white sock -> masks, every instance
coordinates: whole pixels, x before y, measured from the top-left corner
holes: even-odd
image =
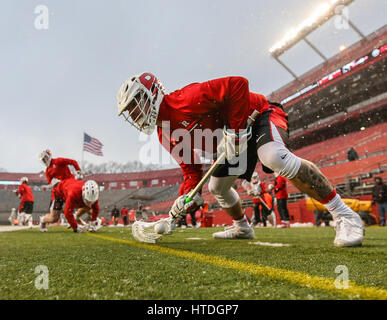
[[[343,202],[339,194],[336,194],[336,195],[332,200],[325,204],[324,205],[330,213],[331,213],[334,220],[338,219],[339,217],[352,216],[357,214]]]
[[[239,226],[240,227],[245,228],[249,227],[247,219],[245,215],[242,216],[244,217],[239,220],[233,220],[235,224]]]

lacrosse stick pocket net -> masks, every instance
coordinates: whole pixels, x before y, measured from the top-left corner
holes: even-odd
[[[135,239],[140,242],[149,243],[156,243],[162,238],[163,234],[171,234],[173,226],[172,225],[172,221],[169,217],[165,219],[162,219],[156,222],[152,222],[136,221],[132,226],[132,234]],[[163,224],[165,232],[161,233],[157,233],[155,230],[155,227],[161,224]]]

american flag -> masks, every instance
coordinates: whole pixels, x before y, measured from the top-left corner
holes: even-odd
[[[103,144],[97,139],[92,137],[85,133],[84,134],[84,139],[83,150],[94,154],[99,156],[103,156],[102,149]]]

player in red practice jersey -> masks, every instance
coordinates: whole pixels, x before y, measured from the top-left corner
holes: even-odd
[[[46,227],[46,223],[54,223],[58,221],[61,213],[63,210],[63,199],[55,199],[53,188],[58,182],[67,179],[75,179],[74,175],[70,172],[69,166],[73,166],[76,171],[76,178],[81,180],[82,178],[81,168],[75,160],[64,158],[52,158],[52,154],[50,150],[45,150],[40,153],[39,158],[47,168],[46,167],[45,173],[48,183],[52,189],[51,199],[50,204],[50,213],[40,217],[40,230],[43,232],[47,231]]]
[[[32,215],[33,209],[34,199],[31,188],[28,185],[28,178],[23,176],[20,180],[20,185],[18,189],[15,193],[20,197],[20,204],[18,209],[19,213],[19,215],[18,219],[23,225],[27,223],[29,227],[32,227],[32,220],[33,222]]]
[[[289,212],[287,206],[288,193],[287,191],[286,180],[287,179],[282,176],[276,174],[276,177],[274,187],[275,196],[277,200],[277,205],[278,211],[280,215],[282,223],[286,226],[290,225],[289,224]]]
[[[265,197],[266,190],[264,182],[260,180],[257,172],[254,172],[251,178],[251,183],[246,180],[242,181],[242,186],[246,191],[248,195],[252,197],[252,201],[254,210],[254,217],[252,225],[253,227],[257,225],[261,222],[266,226],[266,221],[272,210],[267,209],[265,205],[262,202],[262,200],[265,201]],[[266,204],[267,206],[270,204]]]
[[[177,199],[171,209],[170,214],[174,218],[184,215],[194,207],[203,203],[201,197],[198,193],[191,202],[184,203],[189,191],[196,186],[202,176],[202,165],[195,162],[193,149],[197,148],[209,152],[225,152],[226,162],[217,169],[210,179],[209,189],[221,206],[233,219],[233,226],[213,235],[216,238],[254,238],[254,230],[249,226],[243,213],[239,196],[232,186],[237,178],[250,180],[259,158],[265,172],[275,172],[287,178],[300,190],[324,204],[337,222],[336,236],[334,246],[358,246],[362,244],[364,230],[362,222],[356,213],[346,206],[327,179],[314,164],[295,155],[287,148],[288,131],[287,115],[280,104],[271,103],[262,95],[250,92],[248,80],[242,77],[229,77],[191,84],[167,95],[162,85],[155,76],[147,72],[129,78],[121,87],[118,93],[118,116],[122,115],[129,123],[142,132],[151,135],[156,127],[160,141],[179,163],[183,171],[184,179],[184,194]],[[247,120],[254,110],[259,111],[260,115],[251,127],[246,128]],[[209,130],[199,139],[194,137],[198,129]],[[224,136],[217,148],[214,141],[219,132]]]
[[[99,212],[99,205],[98,201],[99,197],[99,188],[96,182],[92,180],[84,181],[73,179],[65,179],[57,184],[54,188],[55,198],[64,199],[65,205],[64,213],[66,218],[74,232],[95,231],[97,226],[97,219]],[[75,209],[79,209],[83,211],[88,211],[89,207],[91,210],[91,222],[88,229],[83,226],[78,225],[74,217],[74,213]]]

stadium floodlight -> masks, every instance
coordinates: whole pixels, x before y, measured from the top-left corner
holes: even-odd
[[[330,19],[331,17],[335,16],[338,12],[337,8],[340,6],[347,6],[355,0],[330,0],[323,3],[304,21],[301,24],[287,32],[283,38],[269,49],[270,54],[274,57],[277,58],[292,47],[297,43],[302,40],[308,35]]]

